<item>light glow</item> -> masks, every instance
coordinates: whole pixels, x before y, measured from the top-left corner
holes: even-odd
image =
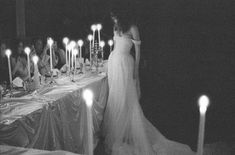
[[[91,29],[93,32],[97,30],[97,26],[93,24],[91,27]]]
[[[208,97],[206,95],[202,95],[199,99],[198,101],[199,109],[201,114],[205,114],[209,105],[209,101],[210,102]]]
[[[93,37],[90,33],[88,36],[88,40],[90,41],[94,38]]]
[[[27,55],[31,54],[30,53],[30,48],[29,47],[25,47],[25,49],[24,50]]]
[[[36,64],[37,64],[39,60],[38,56],[34,55],[32,58],[32,59],[35,65]]]
[[[104,41],[100,41],[100,46],[102,49],[105,45],[105,42]]]
[[[63,43],[66,45],[67,45],[69,41],[68,37],[64,37],[63,39]]]
[[[70,44],[70,49],[72,49],[76,46],[76,42],[75,41],[71,41]]]
[[[9,58],[11,54],[12,53],[10,49],[6,49],[5,53],[7,56]]]
[[[84,42],[83,44],[83,40],[79,39],[81,40],[78,40],[77,44],[78,42],[78,46],[81,46],[79,47],[83,46]]]
[[[96,27],[99,32],[102,28],[102,25],[101,24],[97,24]]]
[[[112,46],[114,42],[112,41],[114,40],[109,40],[108,42],[109,46]]]
[[[85,91],[84,89],[83,96],[84,100],[85,100],[88,107],[92,107],[93,101],[93,94],[91,90],[87,89]]]
[[[73,51],[73,55],[74,53],[75,57],[78,53],[78,49],[76,47]]]
[[[54,42],[52,38],[48,38],[47,43],[49,46],[52,46]]]

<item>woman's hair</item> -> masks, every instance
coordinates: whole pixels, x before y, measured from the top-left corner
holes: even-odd
[[[132,25],[136,24],[136,19],[134,14],[134,10],[133,6],[130,5],[130,3],[117,3],[113,5],[111,9],[111,17],[114,21],[115,18],[117,21],[117,23],[115,23],[114,28],[115,31],[122,32],[124,33],[128,31]]]

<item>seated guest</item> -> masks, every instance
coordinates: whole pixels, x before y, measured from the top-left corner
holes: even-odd
[[[55,66],[55,68],[60,69],[64,66],[62,65],[65,65],[66,61],[66,57],[65,52],[63,49],[58,48],[58,47],[56,40],[53,46],[53,50],[55,55],[55,61],[57,62]]]
[[[38,55],[39,59],[38,66],[40,74],[44,76],[46,75],[49,76],[50,74],[50,65],[48,61],[49,60],[49,56],[45,54],[47,53],[46,52],[47,48],[45,46],[45,50],[43,46],[43,41],[41,39],[37,39],[35,43],[35,47],[34,52]]]
[[[9,84],[9,73],[8,68],[8,64],[7,60],[8,61],[5,53],[6,49],[6,44],[3,42],[1,42],[0,47],[0,53],[1,51],[0,56],[0,76],[1,74],[0,79],[0,84],[5,83],[3,82],[8,82]]]
[[[12,68],[13,66],[12,74],[13,78],[15,77],[19,77],[23,80],[27,80],[28,76],[27,60],[27,56],[24,51],[24,46],[22,41],[19,41],[18,45],[17,46],[16,52],[14,53],[13,51],[12,60]]]
[[[50,76],[50,56],[49,47],[47,44],[43,49],[43,43],[41,39],[37,39],[39,40],[36,40],[35,47],[35,52],[39,57],[38,67],[39,69],[40,74],[44,76]],[[53,58],[52,63],[53,67],[55,67],[57,65],[58,61],[56,58],[54,51],[52,49],[52,60]]]

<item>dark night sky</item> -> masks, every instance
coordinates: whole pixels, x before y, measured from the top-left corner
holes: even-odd
[[[136,5],[136,12],[139,18],[139,26],[141,34],[142,46],[142,58],[147,61],[146,67],[141,71],[143,84],[142,85],[145,97],[155,96],[158,101],[156,105],[162,107],[159,102],[173,108],[166,108],[166,113],[175,113],[163,118],[159,123],[164,129],[164,121],[175,117],[183,119],[175,122],[183,124],[190,124],[184,132],[190,135],[190,131],[197,132],[197,118],[198,116],[196,104],[197,97],[202,93],[207,93],[212,98],[212,104],[208,113],[207,141],[231,140],[235,141],[235,114],[235,17],[235,6],[233,0],[141,0],[128,0]],[[26,0],[26,31],[27,37],[45,36],[50,35],[56,37],[61,37],[65,35],[74,38],[85,38],[90,31],[90,25],[95,22],[102,22],[104,27],[102,36],[106,41],[112,37],[112,26],[109,17],[109,8],[112,1],[108,0]],[[4,39],[15,38],[15,11],[14,0],[0,0],[0,38]],[[171,128],[175,128],[181,131],[178,127],[172,125]],[[178,109],[189,109],[182,112]],[[183,138],[182,141],[188,141]]]

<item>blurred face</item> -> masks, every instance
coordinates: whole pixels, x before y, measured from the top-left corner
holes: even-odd
[[[118,23],[118,19],[116,15],[115,14],[111,12],[111,18],[115,25],[116,24]]]
[[[43,44],[41,40],[37,40],[35,47],[36,51],[37,52],[41,52],[43,49]]]
[[[56,52],[58,47],[57,45],[57,42],[55,40],[53,47]]]
[[[24,47],[22,42],[21,41],[18,45],[18,54],[22,54],[23,50],[24,52]]]
[[[111,17],[114,23],[117,24],[118,22],[118,20],[116,16],[113,16]]]

